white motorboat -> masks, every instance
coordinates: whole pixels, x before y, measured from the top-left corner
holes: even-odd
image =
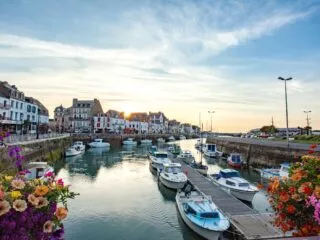
[[[187,138],[183,135],[180,135],[179,138],[181,140],[185,140]]]
[[[86,148],[82,141],[77,141],[75,142],[74,142],[72,146],[81,151],[85,151]]]
[[[168,139],[168,141],[175,141],[175,137],[174,136],[170,136]]]
[[[243,161],[244,163],[242,155],[238,153],[231,153],[229,157],[228,156],[227,161],[228,165],[229,165],[235,168],[241,168],[243,165]]]
[[[174,189],[179,189],[183,188],[187,181],[187,177],[181,170],[181,164],[177,163],[164,163],[163,165],[163,169],[160,173],[160,175],[159,177],[162,184],[169,188]]]
[[[178,191],[176,198],[176,203],[180,214],[183,220],[189,228],[205,239],[214,240],[219,240],[222,232],[227,230],[230,226],[230,223],[227,217],[225,217],[222,213],[212,201],[211,197],[204,195],[197,191],[191,190],[189,191]]]
[[[66,157],[70,157],[74,156],[79,155],[85,152],[85,146],[82,141],[78,141],[76,142],[70,147],[66,150],[65,155]]]
[[[154,152],[154,153],[151,157],[150,155],[151,164],[152,168],[158,171],[161,171],[163,168],[163,164],[167,163],[171,163],[170,159],[168,157],[168,153],[164,152]]]
[[[239,172],[233,169],[222,169],[224,170],[220,170],[219,174],[214,174],[210,176],[211,180],[216,184],[222,188],[225,189],[231,193],[232,195],[241,200],[249,202],[253,202],[252,201],[256,193],[259,191],[258,188],[251,184],[246,180],[240,177],[240,176]]]
[[[270,178],[279,177],[277,178],[288,177],[289,175],[289,170],[290,166],[289,163],[282,163],[284,164],[280,164],[280,168],[276,168],[262,169],[260,170],[261,178],[268,180],[272,179]]]
[[[127,145],[136,146],[137,144],[137,142],[132,140],[134,139],[132,138],[127,138],[124,142],[123,140],[123,145]]]
[[[186,150],[185,151],[181,151],[183,152],[181,153],[177,156],[177,158],[182,160],[186,162],[187,163],[192,163],[194,161],[194,157],[191,152],[192,151]]]
[[[28,170],[26,174],[25,173],[25,178],[29,180],[34,179],[40,178],[44,178],[45,174],[50,172],[54,172],[54,171],[53,167],[50,166],[46,163],[48,162],[29,162],[26,167]]]
[[[158,138],[157,141],[159,143],[165,143],[165,139],[161,138]]]
[[[152,144],[152,140],[150,139],[144,139],[139,142],[143,145],[151,145]]]
[[[110,144],[106,142],[103,142],[103,139],[94,139],[94,141],[87,144],[91,147],[94,148],[103,148],[110,147]]]
[[[217,149],[216,144],[211,144],[207,143],[205,144],[204,144],[203,148],[203,152],[205,156],[210,157],[222,157],[223,153],[224,152],[217,151]]]

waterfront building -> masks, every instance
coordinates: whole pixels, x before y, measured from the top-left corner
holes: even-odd
[[[173,134],[180,134],[180,122],[179,122],[176,120],[170,120],[168,123],[168,133]]]
[[[124,114],[123,112],[119,112],[115,110],[109,110],[104,114],[97,114],[99,115],[93,117],[93,120],[94,132],[100,132],[119,133],[123,133],[126,126],[126,122],[124,118]]]
[[[103,110],[100,102],[98,99],[88,100],[79,100],[75,98],[73,100],[71,110],[70,108],[71,114],[70,120],[71,122],[71,126],[74,131],[92,131],[94,128],[94,122],[93,117],[103,113]]]
[[[132,129],[131,130],[135,133],[140,133],[144,134],[148,133],[149,125],[148,120],[149,122],[149,117],[147,113],[141,113],[135,112],[137,113],[131,113],[126,120],[126,128]]]
[[[149,112],[149,132],[152,133],[163,133],[167,132],[168,128],[168,125],[169,121],[166,117],[162,112],[152,113],[154,112]]]

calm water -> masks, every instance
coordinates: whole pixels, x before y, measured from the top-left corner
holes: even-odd
[[[202,239],[186,227],[178,215],[175,203],[175,192],[157,184],[157,178],[149,171],[149,163],[147,157],[148,147],[139,147],[133,148],[135,152],[134,156],[126,155],[121,151],[133,149],[119,149],[107,152],[100,149],[89,149],[84,155],[66,159],[66,163],[57,175],[64,178],[66,182],[72,184],[72,190],[81,194],[75,200],[71,200],[69,205],[70,213],[65,222],[66,239],[72,239],[83,240],[87,239],[134,240],[152,239],[169,240],[198,240]],[[252,207],[265,212],[268,206],[264,193],[260,193],[255,196]],[[185,140],[179,142],[182,149],[190,149],[198,159],[200,155],[194,147],[195,140]],[[212,161],[206,162],[209,167],[209,173],[213,173],[226,166],[224,159],[217,162]],[[259,182],[259,176],[255,173],[246,171],[241,174],[252,182]],[[233,239],[226,234],[225,239]]]

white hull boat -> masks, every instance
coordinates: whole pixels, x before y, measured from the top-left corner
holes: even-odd
[[[151,165],[153,169],[159,171],[159,172],[163,170],[163,164],[167,163],[171,163],[170,159],[168,158],[168,154],[164,152],[155,152],[153,156],[152,154],[150,157]]]
[[[216,206],[208,196],[205,196],[196,191],[191,191],[189,194],[182,191],[179,191],[176,196],[176,203],[180,214],[183,220],[188,227],[202,237],[209,240],[219,240],[222,232],[227,230],[230,226],[229,221]]]
[[[217,157],[221,157],[223,156],[223,152],[217,151],[217,149],[216,144],[210,144],[206,143],[203,147],[203,152],[205,156],[212,158]]]
[[[183,188],[187,181],[187,176],[183,173],[181,171],[181,164],[177,163],[167,163],[163,164],[163,169],[160,173],[159,177],[162,184],[169,188],[174,189],[179,189]]]
[[[89,146],[93,148],[106,148],[110,147],[110,144],[106,142],[105,141],[104,143],[102,139],[96,139],[92,142],[88,143]]]
[[[29,180],[34,179],[41,178],[43,179],[46,173],[53,172],[55,172],[54,171],[53,167],[50,166],[46,163],[48,162],[29,162],[26,167],[28,170],[29,171],[25,174],[25,178]]]
[[[252,201],[256,193],[259,192],[258,188],[251,184],[246,180],[240,177],[239,172],[235,170],[231,169],[222,169],[219,174],[215,174],[210,176],[211,180],[217,185],[226,190],[230,192],[232,195],[241,200],[249,202],[253,202]]]
[[[137,144],[137,143],[135,140],[134,142],[132,138],[128,138],[127,140],[123,141],[123,145],[125,145],[136,146]]]
[[[68,148],[65,153],[65,156],[68,157],[76,156],[84,153],[84,150],[82,151],[78,149],[77,149],[72,146],[73,147]]]
[[[288,163],[284,163],[280,165],[280,168],[260,169],[261,178],[267,180],[271,180],[272,178],[279,177],[277,178],[288,177],[289,175],[289,170],[290,166]]]
[[[191,152],[192,151],[186,150],[184,151],[177,156],[177,158],[189,164],[193,162],[195,159]]]

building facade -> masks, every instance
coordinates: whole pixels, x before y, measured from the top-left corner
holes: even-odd
[[[149,112],[149,132],[152,133],[166,133],[168,130],[168,124],[169,122],[165,115],[161,112],[153,113],[154,112]]]

